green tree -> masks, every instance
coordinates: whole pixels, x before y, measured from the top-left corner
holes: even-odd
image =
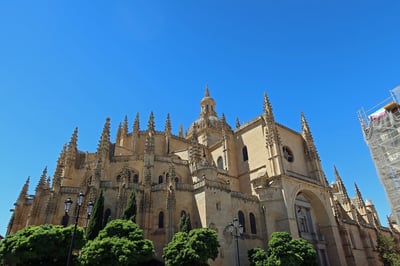
[[[102,189],[99,197],[98,197],[93,208],[93,211],[88,223],[86,234],[88,240],[92,240],[97,236],[99,232],[103,227],[103,222],[104,202],[104,198]]]
[[[190,216],[190,214],[183,213],[182,217],[181,215],[180,226],[179,225],[180,230],[179,231],[188,233],[189,232],[192,230]]]
[[[88,241],[86,245],[82,248],[79,260],[82,265],[102,265],[106,266],[111,265],[118,266],[139,265],[144,264],[152,259],[154,255],[154,248],[153,244],[150,240],[144,239],[143,232],[136,223],[130,220],[118,219],[111,221],[102,229],[94,240]]]
[[[378,250],[381,259],[384,265],[385,266],[395,266],[400,265],[400,246],[395,243],[394,238],[390,236],[386,236],[382,234],[378,234],[377,242]]]
[[[135,192],[132,192],[132,193],[129,200],[127,208],[125,210],[123,215],[123,219],[129,220],[127,219],[129,219],[133,221],[134,222],[136,222],[137,207],[136,198]]]
[[[66,227],[55,225],[45,224],[47,225],[35,226],[30,226],[22,229],[13,234],[6,237],[0,244],[0,259],[1,265],[65,265],[71,240],[73,225]],[[79,249],[85,244],[84,234],[84,230],[78,226],[75,236],[74,249]]]
[[[272,266],[278,265],[297,266],[312,266],[317,265],[316,252],[312,245],[303,239],[292,239],[289,233],[285,232],[274,232],[272,235],[268,245],[269,247],[268,254],[267,265]]]
[[[250,264],[250,266],[261,266],[265,265],[267,260],[268,256],[265,250],[261,249],[263,248],[255,247],[257,248],[250,249],[248,252],[248,256]]]
[[[317,255],[315,250],[310,243],[303,239],[292,239],[289,233],[285,232],[274,232],[268,244],[268,254],[260,248],[249,250],[248,254],[250,265],[255,266],[276,266],[280,265],[291,266],[317,266]]]
[[[192,229],[189,233],[181,232],[176,233],[173,238],[163,250],[163,255],[166,265],[171,266],[201,266],[208,265],[207,261],[210,259],[214,260],[217,258],[219,245],[218,236],[215,230],[208,228],[200,228],[196,229]]]

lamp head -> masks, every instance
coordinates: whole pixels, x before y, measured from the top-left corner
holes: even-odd
[[[73,202],[70,197],[66,199],[65,202],[65,213],[68,213]]]

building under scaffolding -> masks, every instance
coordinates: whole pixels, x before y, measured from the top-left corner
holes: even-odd
[[[364,109],[360,110],[358,114],[362,128],[363,134],[369,148],[380,180],[383,185],[389,202],[391,207],[392,217],[400,226],[400,86],[390,91],[390,97],[369,110],[365,111]]]

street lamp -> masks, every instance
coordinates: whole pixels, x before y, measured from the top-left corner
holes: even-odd
[[[239,247],[238,239],[243,233],[243,226],[242,226],[237,218],[234,218],[232,222],[228,225],[227,231],[231,233],[235,238],[236,244],[237,261],[237,265],[240,266]]]
[[[77,214],[75,218],[74,229],[71,238],[71,243],[69,249],[67,261],[67,266],[73,265],[72,264],[72,252],[75,239],[75,238],[77,227],[79,216],[81,206],[83,202],[84,196],[85,195],[81,192],[80,192],[77,199],[77,206],[78,204]],[[67,199],[65,202],[65,211],[67,215],[69,211],[73,202],[71,199],[72,198],[67,198]]]
[[[87,206],[87,216],[86,227],[87,227],[90,217],[91,216],[94,204],[93,201],[89,201],[88,205]]]

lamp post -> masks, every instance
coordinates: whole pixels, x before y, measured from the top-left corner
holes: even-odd
[[[237,266],[241,266],[240,265],[239,246],[238,239],[243,233],[243,226],[242,226],[237,218],[234,218],[232,222],[228,225],[228,230],[235,238],[236,245],[237,261]]]
[[[68,266],[72,265],[72,252],[74,244],[77,227],[79,216],[81,206],[83,202],[84,196],[85,195],[81,192],[80,192],[77,199],[77,206],[78,204],[77,214],[75,218],[74,229],[71,238],[71,243],[69,248],[67,262],[67,266]],[[70,197],[65,202],[65,211],[67,215],[73,202]],[[88,208],[89,210],[89,205]],[[91,208],[90,211],[91,213]]]

